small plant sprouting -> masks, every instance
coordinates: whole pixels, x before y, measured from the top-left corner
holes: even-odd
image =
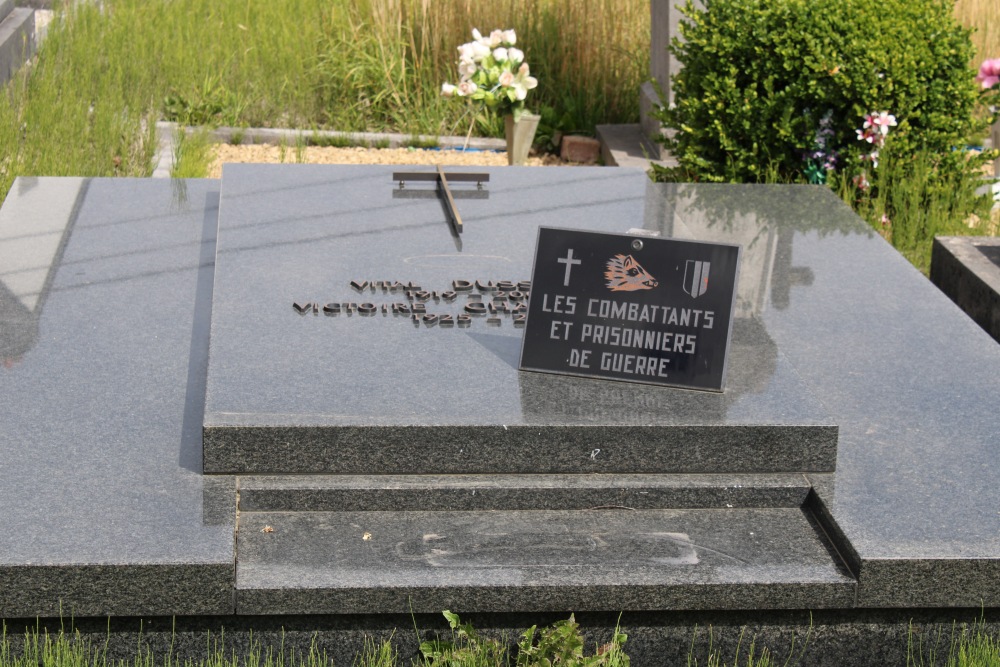
[[[362,653],[357,656],[354,661],[354,667],[395,667],[399,664],[398,655],[392,645],[391,637],[378,644],[371,636],[365,636]]]
[[[516,667],[547,667],[553,665],[571,665],[575,667],[628,667],[631,661],[621,648],[628,636],[620,631],[620,625],[616,625],[611,642],[597,648],[593,656],[584,656],[584,641],[575,617],[571,614],[568,620],[557,622],[548,628],[537,632],[537,626],[533,626],[524,632],[517,651]]]
[[[481,638],[471,624],[461,622],[458,614],[446,610],[442,613],[448,621],[452,632],[452,640],[437,639],[421,642],[419,649],[425,665],[432,667],[463,667],[467,665],[503,666],[508,664],[506,646],[497,640]]]
[[[518,650],[513,664],[517,667],[628,667],[630,662],[622,647],[628,637],[616,626],[611,641],[597,648],[593,655],[585,656],[585,644],[579,625],[572,614],[569,619],[540,630],[535,625],[525,631],[517,645]],[[443,612],[452,630],[452,640],[436,639],[420,643],[420,652],[425,666],[434,667],[496,666],[505,667],[511,664],[506,643],[495,639],[481,638],[470,623],[462,623],[458,614],[447,610]]]

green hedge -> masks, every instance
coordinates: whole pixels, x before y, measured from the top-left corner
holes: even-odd
[[[961,145],[981,127],[972,115],[980,95],[968,65],[973,54],[968,31],[954,20],[951,3],[944,0],[726,0],[706,0],[707,11],[698,11],[689,1],[683,10],[689,20],[682,27],[683,40],[675,40],[671,48],[683,65],[673,82],[676,107],[662,111],[663,123],[677,131],[669,146],[688,177],[695,180],[749,182],[765,180],[804,181],[808,154],[814,152],[822,118],[827,117],[826,153],[836,154],[838,171],[860,170],[859,156],[871,148],[856,138],[864,113],[888,111],[900,122],[891,132],[892,147],[900,155],[919,150],[940,153]]]

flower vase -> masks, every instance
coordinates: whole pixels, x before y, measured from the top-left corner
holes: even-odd
[[[516,123],[512,114],[505,116],[505,130],[508,160],[508,165],[525,165],[541,117],[536,114],[522,113]]]

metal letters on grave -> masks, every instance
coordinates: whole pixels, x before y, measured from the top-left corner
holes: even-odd
[[[731,333],[741,246],[712,243],[541,227],[538,234],[527,320],[522,346],[520,368],[525,370],[716,391],[724,390],[726,363]]]

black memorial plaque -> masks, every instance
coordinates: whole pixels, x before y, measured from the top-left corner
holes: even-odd
[[[527,320],[522,346],[520,368],[526,370],[717,391],[723,391],[740,253],[740,246],[712,243],[539,227]]]

